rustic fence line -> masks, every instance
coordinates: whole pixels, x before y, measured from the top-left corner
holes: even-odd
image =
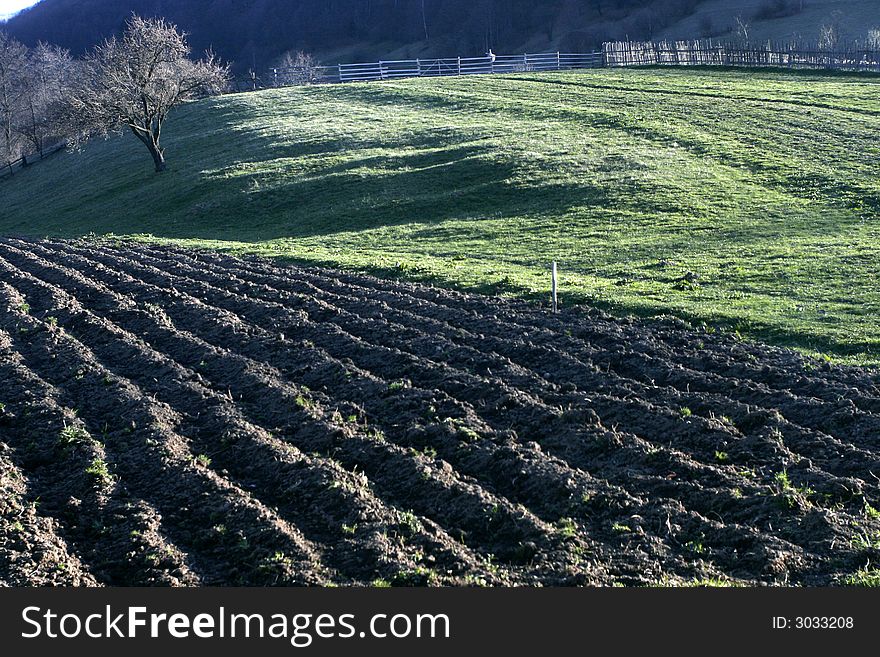
[[[236,80],[236,90],[241,91],[301,84],[333,84],[387,80],[406,78],[498,74],[655,65],[772,67],[869,71],[880,72],[880,50],[850,47],[831,50],[805,47],[799,44],[766,43],[759,46],[726,43],[709,40],[689,41],[630,42],[607,42],[600,51],[581,53],[541,53],[513,55],[396,60],[303,67],[275,67],[259,76],[252,72],[247,77]]]
[[[790,44],[772,43],[755,46],[719,43],[707,40],[692,41],[628,42],[605,43],[603,49],[605,65],[609,67],[622,67],[652,65],[686,66],[690,65],[797,68],[846,70],[851,71],[880,71],[880,50],[851,48],[831,50],[804,47]]]
[[[0,168],[0,178],[9,177],[13,175],[17,171],[36,162],[40,161],[61,150],[67,147],[67,142],[61,142],[43,150],[42,153],[34,153],[23,156],[13,161],[4,163]]]

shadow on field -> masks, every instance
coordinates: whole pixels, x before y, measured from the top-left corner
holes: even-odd
[[[185,238],[230,239],[247,242],[323,235],[413,223],[433,224],[450,220],[476,220],[516,215],[562,214],[572,207],[607,206],[611,202],[603,189],[585,184],[531,184],[528,173],[516,153],[502,151],[485,136],[449,129],[425,131],[373,140],[358,140],[341,137],[337,140],[273,142],[270,137],[254,133],[236,135],[235,146],[243,155],[237,162],[227,157],[223,167],[202,173],[197,196],[204,202],[189,205]],[[164,238],[182,236],[176,229],[173,235],[153,233]],[[168,210],[180,214],[180,206]]]
[[[265,109],[222,98],[214,104],[180,108],[166,139],[169,170],[155,176],[145,150],[128,136],[92,144],[80,154],[66,154],[0,183],[5,188],[35,189],[49,178],[66,193],[47,197],[40,220],[31,219],[34,194],[10,194],[3,225],[4,234],[78,236],[89,234],[149,234],[161,238],[259,242],[281,238],[299,238],[407,224],[432,225],[447,221],[477,221],[509,216],[558,216],[573,207],[607,207],[614,202],[590,181],[549,181],[536,174],[536,167],[547,166],[484,128],[412,122],[360,131],[344,127],[312,135],[280,129],[266,130],[251,128]],[[280,102],[272,110],[279,114],[294,110],[294,101]],[[364,89],[340,91],[357,98],[377,95]]]

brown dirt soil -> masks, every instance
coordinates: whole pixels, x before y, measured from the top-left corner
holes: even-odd
[[[620,320],[589,309],[571,309],[554,316],[540,306],[337,272],[142,245],[0,239],[0,585],[362,585],[379,581],[403,585],[625,585],[715,583],[835,585],[880,557],[880,375],[870,370],[829,366],[793,352],[693,330],[679,321]]]

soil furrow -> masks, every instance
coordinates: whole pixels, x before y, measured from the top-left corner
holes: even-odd
[[[348,294],[326,294],[332,303],[361,318],[360,327],[341,324],[345,330],[392,348],[405,348],[409,331],[419,343],[407,350],[421,361],[416,373],[425,375],[424,354],[433,355],[432,346],[449,360],[455,351],[463,352],[456,360],[475,370],[493,374],[495,399],[476,399],[476,406],[492,408],[499,403],[497,392],[509,385],[528,390],[543,390],[543,399],[561,408],[582,405],[573,395],[563,392],[576,381],[578,387],[591,393],[589,402],[604,423],[662,444],[686,444],[691,455],[702,463],[715,463],[718,452],[731,455],[733,464],[741,452],[744,460],[764,459],[767,466],[777,470],[805,468],[802,477],[830,496],[854,488],[868,490],[877,500],[877,487],[873,481],[851,482],[849,488],[841,488],[833,478],[850,478],[853,472],[875,471],[880,465],[872,454],[847,442],[861,439],[871,446],[880,427],[880,417],[853,417],[852,406],[845,406],[851,413],[834,421],[843,426],[843,436],[815,436],[790,418],[810,424],[829,409],[815,400],[799,401],[786,391],[774,400],[765,390],[734,400],[714,389],[707,395],[699,392],[701,378],[688,377],[673,389],[651,380],[649,386],[634,380],[617,380],[608,373],[602,374],[594,364],[530,344],[518,349],[515,341],[474,334],[460,328],[454,330],[462,346],[441,338],[444,325],[437,323],[420,332],[413,330],[413,314],[403,310],[404,322],[390,322],[396,313],[381,300],[367,306]],[[293,277],[282,280],[275,276],[271,280],[280,290],[254,284],[245,291],[250,295],[297,308],[307,307],[311,297],[322,292],[308,281]],[[784,405],[789,420],[772,407],[764,409],[758,405],[770,399]],[[484,389],[466,380],[460,387],[468,391]],[[235,278],[224,288],[242,291]],[[421,386],[442,386],[442,381],[419,382]],[[680,379],[684,368],[677,368],[671,375]],[[243,268],[234,266],[230,268],[236,278]],[[660,370],[655,377],[670,376],[669,370]],[[679,415],[685,408],[689,412],[685,422]],[[640,359],[644,371],[655,373]],[[548,372],[539,377],[535,371],[544,369]],[[279,291],[292,293],[294,298],[283,296]],[[743,386],[730,386],[729,390],[742,390]],[[749,436],[739,441],[741,431]]]
[[[68,269],[47,270],[51,263],[32,260],[26,268],[84,300],[84,306],[130,331],[148,344],[160,347],[173,358],[164,359],[155,351],[149,357],[164,364],[164,372],[153,366],[144,379],[141,358],[126,359],[120,372],[134,380],[147,392],[167,401],[190,418],[217,416],[196,435],[186,434],[195,443],[203,436],[219,437],[220,443],[202,445],[202,449],[227,471],[242,473],[247,487],[277,506],[311,536],[334,544],[350,563],[353,554],[361,555],[358,577],[367,581],[419,569],[383,536],[386,529],[406,537],[408,544],[420,547],[440,572],[460,573],[476,568],[476,558],[423,517],[427,526],[414,531],[403,520],[407,513],[385,508],[364,483],[360,473],[344,471],[335,459],[310,457],[236,415],[235,408],[246,406],[251,417],[263,422],[281,437],[286,431],[308,449],[350,440],[352,432],[367,432],[359,438],[369,440],[369,428],[345,423],[338,409],[328,413],[311,392],[282,385],[273,369],[213,346],[187,332],[176,332],[163,310],[148,303],[158,295],[129,287],[124,298]],[[273,482],[278,489],[256,488],[260,482]],[[146,310],[126,308],[136,298]],[[233,407],[218,415],[218,409],[224,405]],[[353,563],[341,564],[350,573]],[[324,560],[332,563],[332,551]],[[25,260],[34,256],[18,253]]]
[[[291,421],[286,418],[284,412],[275,416],[264,418],[272,424],[276,424],[284,420],[287,425],[280,428],[289,432],[295,441],[308,451],[315,449],[329,450],[334,458],[346,464],[351,459],[351,465],[369,473],[368,463],[392,459],[391,463],[398,472],[392,476],[383,466],[381,473],[384,481],[398,480],[410,471],[410,480],[406,482],[394,481],[393,485],[399,497],[406,490],[406,500],[412,504],[414,496],[425,486],[421,468],[426,466],[415,461],[411,452],[397,448],[392,450],[387,444],[373,436],[347,435],[359,428],[350,424],[347,430],[344,426],[321,432],[303,432],[298,418],[294,417]],[[493,500],[488,496],[489,500],[480,502],[481,506],[472,511],[476,522],[465,523],[464,527],[471,533],[484,535],[485,540],[497,540],[485,519],[490,515],[489,510],[495,509],[495,516],[502,531],[498,532],[501,537],[506,537],[505,531],[520,532],[514,527],[505,530],[506,525],[512,522],[518,523],[523,510],[499,499]],[[229,365],[225,366],[227,381],[221,385],[224,391],[230,391],[240,404],[243,393],[252,397],[250,409],[262,410],[266,405],[266,395],[272,391],[264,377],[251,387],[241,386],[236,382],[235,377],[229,378]],[[224,376],[224,363],[214,364],[212,369],[210,354],[206,354],[209,360],[195,361],[199,345],[194,345],[192,339],[184,339],[185,344],[176,345],[175,351],[194,364],[198,362],[199,376],[207,376],[213,371],[215,376]],[[295,409],[301,393],[295,390],[282,390],[280,397],[275,400],[279,408]],[[108,294],[92,286],[91,289],[77,289],[77,296],[87,300],[87,304],[101,294]],[[530,538],[542,540],[542,532],[537,529],[526,529],[527,533],[523,535],[523,540]],[[342,452],[352,452],[355,442],[360,446],[361,453],[349,456]],[[425,492],[426,502],[435,498],[436,491]],[[139,316],[142,320],[147,314],[134,311],[128,314],[129,317]],[[230,371],[237,376],[247,372],[243,367]],[[28,254],[18,253],[19,258],[26,260],[35,258]],[[176,377],[170,373],[160,378],[166,381],[172,380]],[[180,390],[174,393],[177,405],[180,403]],[[479,499],[484,500],[488,494],[480,490]],[[346,521],[337,522],[337,527],[346,527]],[[350,518],[347,526],[358,526]],[[154,314],[161,311],[154,307],[149,314]],[[45,272],[40,271],[40,276],[46,276]],[[302,403],[310,406],[307,400]],[[431,459],[422,459],[427,463]],[[186,309],[191,312],[193,307]],[[133,365],[136,371],[138,365]],[[229,422],[228,416],[224,421]],[[203,345],[203,352],[207,346]],[[66,275],[61,273],[62,278]]]
[[[769,403],[785,409],[785,419],[793,424],[814,426],[844,440],[861,438],[848,432],[855,416],[880,413],[880,398],[865,396],[851,386],[837,388],[805,378],[801,372],[787,380],[790,389],[771,389],[768,384],[744,377],[742,372],[730,377],[685,366],[670,368],[668,364],[681,349],[672,349],[662,340],[617,340],[611,349],[571,338],[570,331],[554,332],[546,328],[526,333],[521,340],[514,331],[498,334],[499,322],[471,318],[467,329],[450,322],[452,318],[430,312],[437,306],[417,303],[413,312],[413,298],[400,294],[374,292],[365,296],[355,296],[373,289],[355,284],[343,285],[339,280],[308,271],[295,276],[268,275],[258,267],[215,264],[211,259],[193,260],[204,266],[217,267],[265,287],[267,282],[281,290],[312,296],[323,293],[334,304],[352,312],[358,311],[364,319],[381,319],[412,328],[418,327],[434,339],[441,335],[454,342],[474,348],[478,354],[498,356],[479,365],[489,371],[510,373],[509,363],[518,364],[534,373],[545,370],[547,378],[563,388],[576,382],[579,387],[591,390],[606,389],[611,392],[622,387],[627,393],[662,404],[668,396],[668,387],[672,387],[684,403],[698,403],[702,393],[713,394],[712,404],[728,404],[735,421],[748,425],[755,423],[748,410],[741,416],[734,412],[752,405],[762,407]],[[528,388],[542,381],[528,380],[517,386],[515,377],[504,376],[509,385]],[[829,417],[827,405],[820,401],[835,403],[835,412]],[[866,437],[875,435],[874,426],[864,428]],[[764,366],[756,378],[766,379]],[[371,298],[376,303],[364,304],[363,298]],[[599,334],[602,343],[608,340],[607,335]],[[403,322],[392,322],[395,317],[404,317]],[[844,435],[835,435],[835,428],[840,428]],[[622,378],[613,382],[612,373]],[[806,398],[799,398],[794,392],[801,392]],[[496,333],[477,333],[485,329]],[[273,271],[268,263],[263,269]]]
[[[20,355],[13,350],[13,339],[4,331],[0,335],[3,346],[0,362],[0,377],[4,382],[3,396],[4,404],[3,434],[8,445],[14,448],[12,456],[24,472],[32,473],[27,499],[30,504],[39,504],[39,513],[50,517],[58,532],[75,551],[74,558],[83,562],[90,572],[88,576],[110,585],[196,585],[199,581],[186,562],[186,556],[158,532],[158,514],[147,502],[134,496],[118,481],[104,480],[93,466],[107,460],[104,446],[90,434],[74,411],[59,404],[57,390],[26,368]],[[18,333],[24,335],[33,330],[23,323],[15,323]],[[8,289],[4,291],[4,300],[19,300],[15,291]],[[126,555],[128,563],[120,564],[119,555]]]
[[[659,479],[664,488],[668,490],[670,497],[685,499],[691,507],[702,508],[701,514],[719,515],[717,511],[722,511],[728,521],[738,503],[736,497],[721,494],[721,486],[717,487],[720,491],[706,490],[695,490],[693,485],[678,482],[670,483],[665,480],[670,470],[679,472],[687,476],[687,471],[699,466],[693,463],[692,459],[666,454],[664,458],[641,459],[645,462],[644,468],[659,467],[659,471],[652,476],[645,473],[640,476],[646,488],[657,488]],[[707,519],[691,513],[683,522],[688,528],[682,533],[686,535],[705,536],[708,530],[700,525],[713,524]],[[784,524],[778,517],[777,506],[763,505],[770,513],[759,514],[758,521],[764,515],[764,522],[769,525],[775,522],[777,526]],[[747,520],[755,520],[755,505],[750,503],[737,510],[739,516]],[[739,485],[745,488],[750,487],[750,483],[741,477],[737,477]],[[370,363],[374,369],[387,359],[380,358],[378,363]],[[643,457],[645,452],[651,454],[651,447],[647,450],[641,449],[642,454],[634,455]],[[601,451],[592,461],[593,466],[602,456]],[[627,473],[626,477],[632,485],[635,480]],[[328,375],[321,378],[332,380],[333,376]],[[820,539],[822,540],[834,540],[834,536]],[[632,460],[633,454],[628,454],[627,458]],[[688,539],[680,543],[692,543]],[[739,558],[732,561],[739,563]]]
[[[824,363],[817,363],[786,350],[741,341],[719,334],[701,334],[675,319],[650,322],[650,336],[641,330],[644,322],[614,319],[594,309],[577,308],[563,311],[558,317],[548,316],[545,310],[536,310],[534,305],[474,296],[405,282],[380,280],[364,275],[300,267],[298,274],[320,287],[349,289],[365,299],[378,300],[457,326],[465,323],[475,331],[504,329],[511,336],[527,330],[533,342],[548,338],[555,347],[573,351],[599,349],[612,356],[631,355],[651,358],[660,354],[664,359],[692,370],[728,374],[734,381],[751,380],[808,397],[817,396],[826,401],[837,401],[843,395],[868,412],[880,413],[880,375],[871,377],[870,395],[865,394],[865,371],[857,368],[830,368]],[[170,252],[162,247],[138,245],[134,249],[162,258],[188,258],[201,263],[226,262],[224,256],[198,251]],[[290,270],[269,261],[247,258],[236,261],[237,266],[260,276],[289,277]],[[821,372],[822,379],[810,375],[811,367]],[[693,340],[705,336],[705,341]]]
[[[28,476],[14,462],[12,448],[3,441],[7,436],[5,429],[0,429],[0,587],[93,586],[99,586],[98,582],[64,539],[62,530],[55,519],[37,511],[38,503],[43,502],[35,491],[40,489],[34,475]],[[7,409],[10,414],[15,412]]]
[[[28,480],[27,491],[65,491],[66,481],[85,489],[87,467],[101,482],[92,519],[123,499],[139,502],[150,545],[173,545],[174,558],[155,566],[155,576],[176,584],[184,571],[201,583],[367,583],[375,578],[398,584],[635,584],[716,580],[807,585],[838,583],[880,559],[880,449],[880,376],[869,370],[828,366],[788,351],[688,327],[678,320],[620,320],[594,310],[570,309],[553,316],[535,305],[340,272],[137,244],[0,240],[0,280],[9,311],[0,321],[10,340],[16,385],[45,380],[32,404],[54,410],[55,427],[69,415],[92,435],[107,434],[72,461],[54,460],[50,467],[28,460],[21,436],[48,423],[39,415],[22,420],[20,394],[11,405],[18,441],[11,453],[13,471]],[[94,538],[60,512],[45,514],[52,527],[47,546],[67,545],[76,571],[108,582],[145,576],[114,563],[112,578],[94,569],[111,539]],[[5,532],[11,524],[0,519],[0,561]],[[0,441],[6,426],[0,406]]]
[[[54,298],[51,290],[18,271],[9,271],[7,262],[0,260],[0,266],[19,287],[28,289],[27,301],[22,297],[3,299],[9,307],[20,307],[22,303],[33,304],[33,310],[58,319],[58,326],[18,312],[9,313],[2,321],[6,330],[23,323],[28,330],[24,337],[13,336],[14,345],[27,367],[58,389],[60,400],[76,410],[91,435],[101,435],[106,456],[96,475],[108,484],[117,478],[132,491],[152,504],[161,515],[164,529],[174,542],[190,554],[191,564],[204,583],[234,582],[253,584],[312,584],[324,582],[316,556],[295,530],[249,495],[205,468],[189,450],[187,440],[172,429],[180,423],[172,409],[145,396],[137,387],[105,368],[83,343],[71,337],[61,326],[62,322],[98,328],[100,324],[87,316],[76,301],[65,297]],[[57,358],[64,358],[65,368],[55,366]]]

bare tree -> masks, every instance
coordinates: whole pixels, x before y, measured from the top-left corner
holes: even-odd
[[[220,92],[227,87],[229,80],[228,67],[218,63],[211,53],[198,62],[189,59],[190,50],[184,33],[163,19],[147,19],[132,15],[121,38],[110,38],[95,48],[85,59],[81,79],[70,99],[70,108],[77,123],[76,137],[78,141],[128,128],[147,147],[158,173],[166,169],[164,150],[160,143],[163,126],[170,111],[181,103],[201,96]]]
[[[738,40],[742,46],[747,46],[750,44],[750,32],[751,26],[748,20],[744,19],[742,15],[737,15],[735,18],[735,22],[734,31]]]
[[[880,51],[880,28],[874,28],[869,30],[866,41],[866,45],[867,49],[875,51]]]
[[[823,24],[820,28],[818,43],[818,47],[820,50],[831,51],[835,50],[839,42],[839,34],[835,25],[831,24]]]
[[[41,43],[28,54],[28,65],[21,79],[22,92],[19,113],[15,122],[15,128],[28,144],[31,152],[43,157],[48,139],[64,139],[65,125],[63,118],[63,104],[72,85],[75,67],[68,51],[45,43]]]
[[[421,14],[423,27],[425,36],[425,40],[428,41],[429,39],[429,34],[427,18],[425,3],[425,0],[421,0]]]
[[[842,34],[841,23],[842,13],[836,9],[831,14],[826,22],[820,28],[818,45],[820,50],[832,51],[838,48],[842,41]]]
[[[25,46],[4,33],[0,31],[0,155],[3,159],[5,165],[9,165],[18,158],[21,152],[21,139],[16,127],[16,121],[21,109],[24,90],[23,80],[28,70],[28,52]]]
[[[312,55],[300,51],[295,53],[288,51],[279,59],[275,68],[275,86],[296,86],[314,84],[318,79],[318,63]]]

